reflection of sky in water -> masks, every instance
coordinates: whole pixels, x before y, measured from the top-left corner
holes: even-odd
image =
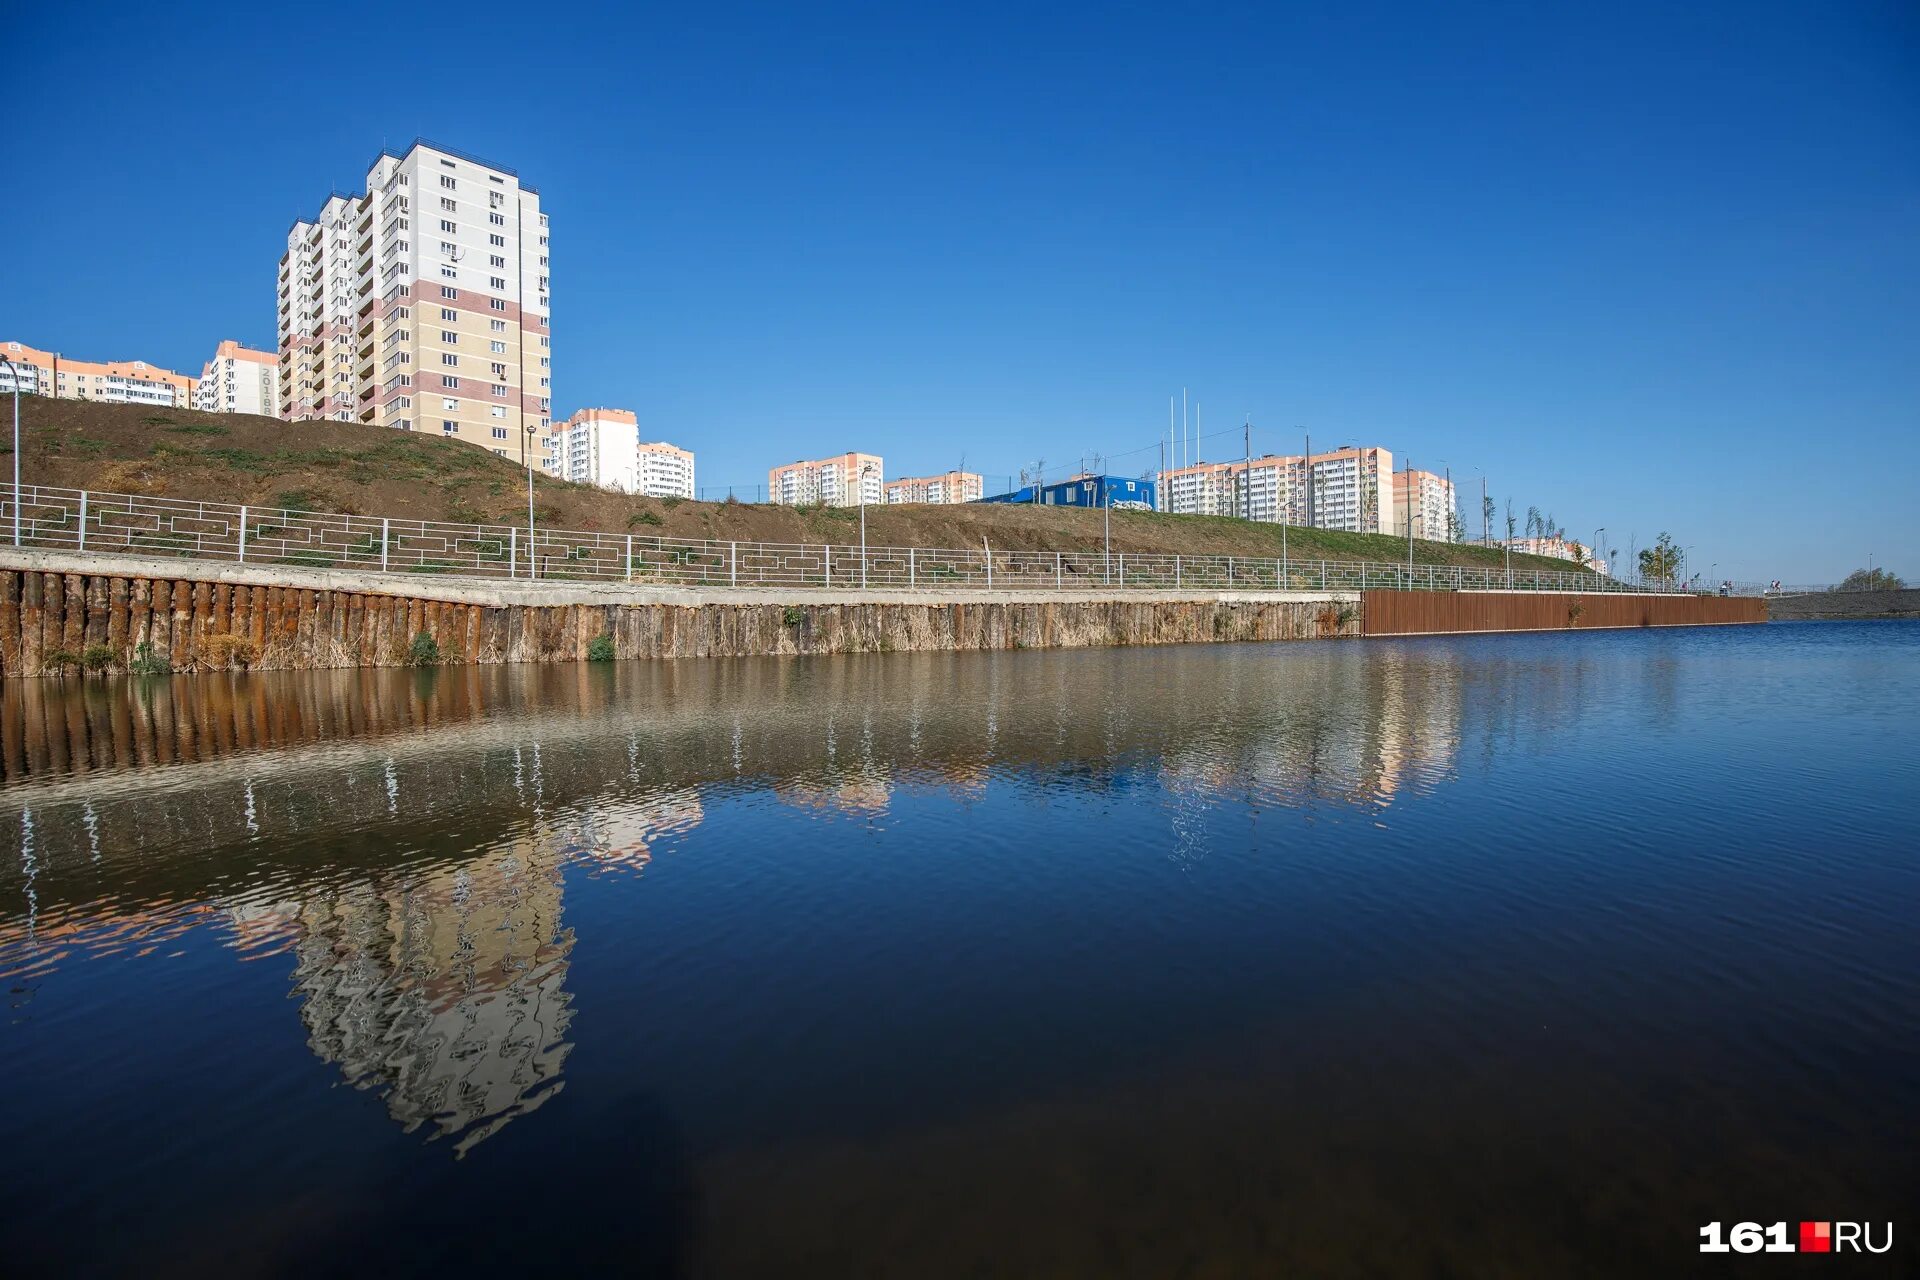
[[[1544,1158],[1573,1148],[1598,1178],[1647,1158],[1737,1187],[1729,1148],[1688,1127],[1804,1115],[1861,1170],[1895,1169],[1869,1132],[1913,1098],[1871,1065],[1912,1047],[1914,871],[1885,853],[1907,830],[1895,799],[1915,789],[1913,640],[1869,650],[1781,628],[1775,632],[763,661],[176,679],[125,697],[95,685],[11,684],[0,703],[0,976],[7,998],[0,1067],[46,1080],[46,1052],[137,1064],[190,1032],[156,1032],[128,1058],[121,986],[190,1024],[232,999],[239,1056],[275,1063],[227,1102],[235,1122],[283,1147],[317,1146],[350,1171],[377,1140],[279,1054],[289,1046],[338,1093],[365,1093],[388,1137],[485,1183],[508,1149],[617,1186],[628,1149],[604,1115],[644,1090],[688,1133],[720,1259],[752,1267],[829,1246],[820,1233],[857,1210],[921,1272],[960,1270],[973,1235],[1038,1242],[1103,1231],[1164,1262],[1148,1232],[1297,1212],[1372,1239],[1407,1200],[1383,1169],[1432,1183],[1434,1247],[1477,1211],[1474,1176],[1434,1178],[1443,1151],[1485,1161],[1508,1202],[1572,1215]],[[1814,1101],[1839,1078],[1867,1101],[1839,1123]],[[1466,1121],[1505,1109],[1532,1127],[1517,1138]],[[45,1144],[43,1122],[16,1115],[0,1135]],[[983,1208],[993,1186],[1018,1187],[1027,1207]],[[209,1058],[200,1073],[251,1078],[247,1061]],[[269,972],[293,1006],[246,999]],[[1781,1018],[1819,1048],[1779,1054]],[[1841,734],[1871,760],[1806,748]],[[1752,1162],[1791,1191],[1790,1160]],[[1567,1261],[1539,1241],[1539,1274]]]

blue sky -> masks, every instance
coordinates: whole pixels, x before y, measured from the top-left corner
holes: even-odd
[[[1469,485],[1549,510],[1582,539],[1600,524],[1621,549],[1669,529],[1723,576],[1826,581],[1867,559],[1920,578],[1920,11],[1909,4],[1759,3],[1257,6],[1198,9],[1041,6],[361,8],[38,6],[14,16],[7,103],[16,180],[0,214],[8,255],[0,330],[84,358],[148,358],[194,372],[222,336],[272,344],[274,271],[288,225],[336,187],[358,191],[374,153],[422,135],[519,169],[553,217],[555,407],[633,406],[647,432],[697,449],[702,486],[760,483],[769,464],[857,447],[883,453],[891,476],[966,466],[997,478],[1042,458],[1054,474],[1097,452],[1134,471],[1154,464],[1169,394],[1189,387],[1217,458],[1238,452],[1241,420],[1252,415],[1255,451],[1378,442]],[[125,46],[106,75],[92,56],[103,38]]]

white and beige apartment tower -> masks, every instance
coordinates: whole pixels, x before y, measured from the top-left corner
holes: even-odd
[[[796,462],[773,468],[768,472],[768,500],[773,504],[848,506],[883,503],[884,469],[881,456],[857,452],[849,452],[835,457]]]
[[[278,356],[276,352],[251,349],[230,339],[220,343],[213,358],[205,364],[194,391],[194,407],[203,411],[278,416]]]
[[[638,458],[637,469],[638,487],[637,492],[648,496],[694,498],[696,494],[695,481],[695,456],[693,452],[664,442],[640,441],[637,446]]]
[[[549,225],[535,189],[521,184],[515,172],[418,139],[402,154],[382,153],[369,170],[365,196],[331,195],[313,220],[294,223],[279,273],[280,415],[291,420],[327,419],[364,422],[456,438],[537,466],[551,421]]]
[[[1453,541],[1459,526],[1455,505],[1455,493],[1451,482],[1443,475],[1419,469],[1404,469],[1393,474],[1393,507],[1395,515],[1392,532],[1403,537],[1408,534],[1407,521],[1412,519],[1412,533],[1415,538],[1438,541]]]
[[[1388,532],[1395,526],[1391,452],[1377,447],[1342,448],[1315,455],[1273,455],[1171,469],[1162,473],[1159,500],[1170,513],[1238,516],[1252,520],[1369,533]]]
[[[542,439],[542,467],[557,478],[638,495],[693,498],[694,494],[694,453],[663,442],[640,440],[636,416],[631,410],[587,407],[555,425]]]
[[[39,350],[15,341],[0,342],[0,354],[13,366],[0,365],[0,394],[9,394],[17,388],[22,394],[37,394],[52,398],[138,404],[160,407],[191,407],[194,401],[195,379],[144,361],[89,362],[67,358],[56,352]]]
[[[884,484],[884,499],[887,504],[954,504],[978,501],[985,495],[983,477],[978,474],[956,470],[934,476],[899,478]]]

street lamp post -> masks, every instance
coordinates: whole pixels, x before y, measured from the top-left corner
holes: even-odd
[[[536,428],[530,425],[526,429],[528,440],[527,492],[529,533],[528,546],[529,579],[537,579],[537,560],[535,534],[536,528],[534,497],[534,478],[535,462],[533,446]]]
[[[19,547],[22,542],[21,497],[20,377],[20,367],[9,359],[0,356],[0,363],[5,363],[8,369],[12,386],[13,400],[13,491],[12,496],[13,518],[13,545]]]
[[[858,496],[860,531],[861,565],[861,585],[864,589],[867,585],[867,540],[865,514],[865,496],[864,480],[874,470],[871,462],[863,463],[859,473],[858,488]]]
[[[1604,526],[1596,528],[1594,538],[1589,549],[1590,555],[1601,563],[1605,563],[1600,552],[1600,535],[1606,531]]]

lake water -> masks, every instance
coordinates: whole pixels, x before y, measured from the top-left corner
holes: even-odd
[[[718,1276],[1620,1275],[1729,1273],[1758,1263],[1697,1255],[1708,1221],[1890,1220],[1910,1234],[1920,1108],[1920,624],[1887,622],[1272,645],[198,677],[137,683],[7,682],[0,707],[0,1212],[9,1274],[327,1273],[555,1268]]]

